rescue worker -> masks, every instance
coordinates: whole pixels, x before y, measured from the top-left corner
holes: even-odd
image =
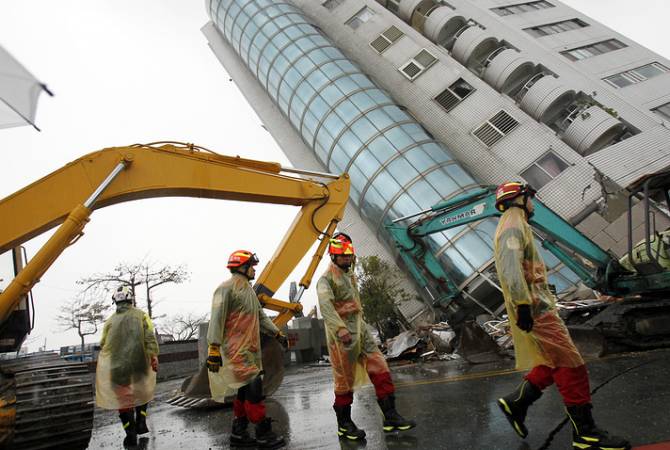
[[[146,422],[148,402],[153,398],[158,367],[158,346],[152,322],[148,315],[134,306],[134,295],[130,286],[120,285],[111,297],[116,306],[116,312],[107,319],[104,325],[97,362],[96,375],[96,403],[100,408],[117,410],[126,434],[123,442],[124,446],[133,446],[137,444],[137,435],[148,433]]]
[[[332,262],[317,284],[317,293],[320,307],[325,323],[328,349],[334,377],[335,402],[333,406],[337,419],[339,436],[352,440],[365,439],[365,432],[357,427],[351,419],[351,406],[353,402],[353,391],[367,381],[368,377],[374,386],[379,405],[383,414],[383,428],[385,432],[408,430],[416,426],[415,422],[403,418],[396,410],[395,405],[394,386],[387,363],[371,337],[363,320],[361,302],[353,266],[355,257],[352,239],[344,233],[336,233],[330,241],[329,252]]]
[[[495,233],[495,264],[503,292],[515,348],[516,365],[517,369],[530,369],[520,386],[513,392],[497,401],[498,405],[518,435],[525,438],[529,432],[524,423],[529,406],[541,396],[544,389],[555,383],[563,399],[568,417],[573,429],[573,450],[593,449],[622,450],[631,448],[625,439],[611,435],[596,426],[591,412],[592,408],[588,374],[583,360],[556,309],[556,298],[547,285],[547,277],[545,265],[536,247],[528,221],[534,212],[533,198],[535,191],[527,185],[515,182],[509,182],[499,186],[496,191],[496,208],[503,213]]]
[[[274,324],[266,315],[250,283],[255,278],[255,267],[259,261],[255,254],[246,250],[237,250],[229,256],[227,267],[233,275],[215,290],[212,301],[211,318],[207,335],[208,345],[207,363],[211,394],[214,400],[221,402],[226,398],[237,393],[233,405],[234,416],[230,438],[231,446],[257,446],[263,448],[275,448],[285,443],[283,437],[274,433],[271,424],[272,419],[267,418],[262,386],[262,373],[261,333],[276,337],[286,348],[286,339]],[[247,429],[249,422],[255,424],[255,439],[251,437]]]

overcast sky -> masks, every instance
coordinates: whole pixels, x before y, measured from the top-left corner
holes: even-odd
[[[200,28],[208,20],[202,0],[66,0],[5,0],[0,3],[0,43],[56,94],[55,98],[41,97],[37,118],[41,134],[29,127],[0,130],[0,199],[82,155],[107,147],[162,140],[191,141],[222,153],[289,164],[208,47]],[[96,211],[85,231],[85,236],[75,245],[65,251],[34,289],[37,317],[31,340],[31,351],[46,341],[48,349],[79,342],[74,331],[62,332],[53,320],[61,305],[77,293],[76,280],[91,273],[111,270],[119,261],[136,262],[145,258],[164,264],[188,264],[192,279],[183,285],[162,287],[155,294],[162,302],[155,308],[158,315],[185,312],[208,313],[212,291],[227,274],[225,263],[229,253],[239,247],[257,251],[263,263],[271,255],[296,213],[296,208],[209,200],[170,198],[127,203]],[[570,5],[666,57],[670,56],[670,41],[659,39],[670,15],[670,5],[664,0],[563,0]],[[33,256],[50,233],[30,241],[26,246],[29,254]],[[306,311],[316,303],[313,287],[303,297]],[[287,285],[276,297],[287,297]],[[291,279],[298,279],[303,272],[297,271]]]

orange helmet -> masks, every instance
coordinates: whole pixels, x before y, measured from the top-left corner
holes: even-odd
[[[507,182],[498,186],[496,190],[496,201],[495,206],[499,211],[504,212],[507,208],[507,202],[516,198],[522,195],[533,197],[536,192],[533,188],[526,184],[523,184],[519,182]]]
[[[351,238],[347,234],[343,233],[337,233],[330,239],[329,250],[329,255],[353,255],[355,251],[353,245]]]
[[[255,253],[245,250],[237,250],[230,255],[228,260],[227,267],[228,269],[241,267],[246,264],[253,266],[259,263],[259,260]]]

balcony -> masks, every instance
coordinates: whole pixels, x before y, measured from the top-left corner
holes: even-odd
[[[479,63],[483,63],[487,55],[488,55],[499,46],[499,42],[497,38],[489,32],[477,26],[470,26],[458,35],[452,49],[452,56],[458,61],[466,67],[471,68]]]
[[[625,125],[617,119],[596,105],[583,108],[576,108],[563,122],[564,133],[562,137],[565,142],[581,154],[585,156],[595,152],[609,145],[621,135],[624,131]]]
[[[459,14],[447,6],[440,6],[430,12],[425,21],[423,31],[424,35],[433,42],[439,45],[446,46],[448,41],[455,35],[457,31],[463,27],[467,21],[464,16]]]
[[[558,79],[553,76],[540,73],[529,79],[519,93],[521,109],[537,120],[546,123],[552,122],[575,98],[575,91],[564,86]]]
[[[532,76],[535,66],[533,62],[528,59],[522,54],[514,49],[504,47],[500,47],[490,54],[486,59],[484,63],[484,72],[483,77],[486,82],[500,92],[507,94],[518,90],[521,85]]]

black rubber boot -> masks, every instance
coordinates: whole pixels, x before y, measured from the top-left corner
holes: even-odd
[[[525,379],[518,388],[510,394],[497,400],[498,405],[517,434],[523,438],[527,437],[528,431],[524,423],[529,406],[542,396],[542,391]]]
[[[573,450],[631,450],[631,444],[626,440],[617,436],[612,436],[602,429],[597,428],[591,413],[592,404],[583,404],[585,405],[571,406],[566,408],[571,423],[573,427]]]
[[[135,447],[137,444],[137,438],[136,425],[134,416],[134,412],[132,410],[128,412],[123,412],[119,414],[126,436],[123,441],[124,447]]]
[[[271,422],[273,420],[267,417],[260,422],[256,425],[256,434],[255,434],[257,446],[260,448],[276,448],[284,444],[285,442],[283,437],[273,432]]]
[[[400,431],[405,431],[415,427],[417,425],[414,421],[403,418],[395,409],[395,396],[392,394],[382,399],[378,400],[378,403],[382,411],[384,418],[383,425],[383,429],[385,432]]]
[[[231,446],[244,447],[251,447],[256,445],[256,439],[249,435],[248,428],[249,421],[247,417],[235,417],[232,424],[230,439]]]
[[[366,434],[365,434],[364,430],[358,428],[351,419],[351,405],[343,406],[338,406],[334,405],[333,408],[337,416],[338,432],[337,430],[338,436],[355,441],[365,439]]]
[[[135,407],[136,434],[140,435],[145,434],[149,432],[146,422],[147,415],[147,411],[148,403],[140,406]]]

